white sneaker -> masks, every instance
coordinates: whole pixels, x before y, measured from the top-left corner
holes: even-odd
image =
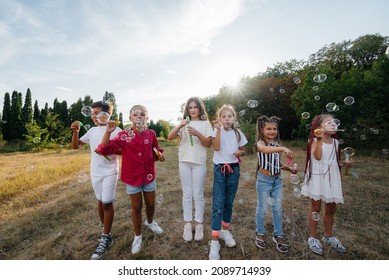
[[[347,250],[337,238],[332,236],[330,237],[328,237],[322,236],[322,241],[329,245],[331,245],[337,252],[342,253],[346,253],[347,251]]]
[[[220,249],[220,244],[218,240],[211,240],[210,243],[210,248],[209,259],[212,260],[220,260],[220,253],[219,255]]]
[[[204,231],[203,233],[204,228],[202,223],[197,223],[199,224],[196,224],[195,228],[195,232],[194,239],[195,241],[199,241],[203,240],[204,236]]]
[[[192,224],[189,222],[187,222],[184,226],[183,239],[188,242],[192,241],[193,236],[192,233]]]
[[[224,240],[227,247],[232,247],[236,246],[236,242],[233,237],[233,235],[228,231],[230,230],[223,230],[222,228],[219,238],[223,240]]]
[[[156,221],[154,220],[149,224],[147,220],[145,222],[146,227],[148,227],[153,233],[158,234],[162,234],[163,232],[162,228],[158,225]]]
[[[311,250],[312,251],[317,254],[319,255],[323,255],[323,251],[322,246],[319,240],[313,237],[309,237],[308,239],[308,243]]]
[[[135,236],[132,244],[131,250],[132,254],[136,254],[141,250],[142,242],[142,235],[138,236]]]

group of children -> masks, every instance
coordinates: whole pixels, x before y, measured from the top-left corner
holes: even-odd
[[[197,97],[192,97],[186,101],[181,122],[168,135],[169,140],[179,138],[178,160],[179,171],[182,187],[182,203],[184,226],[182,238],[187,242],[204,240],[204,189],[207,167],[207,148],[213,146],[213,181],[212,206],[210,227],[211,235],[209,259],[214,260],[220,259],[220,240],[224,241],[227,247],[236,247],[236,242],[229,228],[232,221],[233,206],[238,187],[240,172],[240,159],[245,153],[244,147],[248,142],[241,130],[236,127],[237,118],[234,108],[229,105],[224,105],[218,110],[216,119],[210,123],[202,100]],[[122,131],[114,120],[101,124],[96,117],[101,112],[112,114],[112,104],[106,101],[99,101],[92,104],[92,113],[91,118],[96,126],[89,130],[79,139],[80,124],[77,120],[70,125],[73,132],[72,145],[74,149],[89,142],[91,150],[91,179],[97,202],[97,208],[103,231],[98,245],[90,259],[100,259],[113,243],[111,230],[114,214],[113,204],[118,176],[118,155],[122,155],[121,180],[126,186],[126,192],[130,195],[133,227],[135,235],[130,251],[135,254],[142,249],[142,207],[143,199],[146,206],[146,217],[145,226],[156,234],[162,234],[163,230],[154,219],[156,182],[156,171],[155,160],[164,161],[163,149],[159,145],[155,132],[147,128],[148,114],[147,109],[141,105],[132,106],[130,113],[131,129]],[[329,129],[333,120],[333,116],[325,114],[315,117],[312,123],[307,149],[307,157],[304,182],[301,193],[311,199],[311,206],[309,210],[309,231],[308,246],[314,253],[322,255],[323,251],[317,232],[318,221],[312,217],[312,213],[319,213],[322,200],[325,205],[323,213],[324,234],[321,241],[334,247],[338,252],[345,253],[346,249],[338,239],[332,235],[333,221],[337,203],[343,203],[339,154],[339,143],[336,138],[336,129]],[[285,154],[289,163],[293,158],[292,151],[281,145],[278,127],[280,119],[276,117],[260,116],[257,121],[256,130],[256,148],[258,159],[256,178],[257,201],[255,222],[256,226],[255,245],[261,249],[266,249],[265,224],[268,202],[270,198],[274,230],[271,238],[278,252],[288,253],[289,245],[284,237],[282,221],[282,185],[281,169],[287,170],[293,173],[298,172],[288,164],[281,164],[281,155]]]

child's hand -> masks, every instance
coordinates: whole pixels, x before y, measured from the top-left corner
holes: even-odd
[[[199,132],[194,128],[192,126],[188,126],[187,130],[189,134],[190,135],[194,136],[198,136]]]
[[[348,167],[346,168],[352,167],[352,163],[349,161],[340,161],[339,164],[341,167]]]
[[[237,151],[233,153],[233,155],[239,158],[245,153],[241,150],[237,150]]]
[[[161,152],[161,156],[157,159],[162,162],[165,161],[165,157]]]
[[[219,120],[219,118],[217,118],[217,119],[212,121],[212,123],[214,127],[215,128],[219,130],[220,130],[222,126]]]
[[[70,127],[73,132],[79,132],[80,130],[80,125],[79,121],[74,121],[71,125]]]
[[[315,129],[314,132],[315,137],[320,138],[322,138],[324,133],[324,129],[317,128],[319,129]]]
[[[287,158],[292,159],[293,157],[293,155],[292,151],[285,147],[284,148],[283,152],[284,152]]]
[[[116,128],[117,126],[117,122],[115,121],[111,120],[107,123],[106,128],[106,132],[112,133]]]

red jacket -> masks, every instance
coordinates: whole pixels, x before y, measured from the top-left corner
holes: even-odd
[[[132,186],[142,186],[150,183],[154,181],[156,176],[156,170],[155,161],[159,159],[153,150],[154,146],[158,151],[163,152],[163,150],[159,146],[155,131],[146,128],[142,133],[139,133],[135,130],[126,131],[126,130],[120,132],[117,137],[113,139],[106,145],[100,144],[97,149],[97,152],[102,155],[109,155],[121,151],[122,155],[121,181]]]

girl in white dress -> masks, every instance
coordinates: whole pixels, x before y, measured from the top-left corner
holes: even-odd
[[[315,117],[312,123],[310,135],[308,143],[304,183],[301,192],[303,195],[311,198],[311,204],[308,217],[309,225],[309,232],[310,236],[308,242],[310,248],[315,254],[323,255],[323,250],[317,235],[318,216],[321,209],[321,202],[324,201],[325,208],[323,214],[324,233],[322,241],[335,248],[338,252],[345,253],[346,249],[338,239],[332,235],[333,222],[337,203],[343,203],[342,185],[341,178],[339,156],[339,143],[336,136],[337,126],[332,115],[323,114]]]

